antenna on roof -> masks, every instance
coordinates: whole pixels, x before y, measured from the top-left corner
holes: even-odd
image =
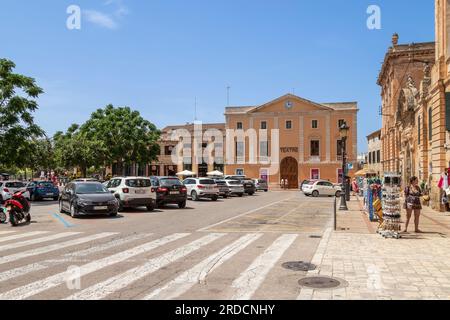
[[[227,107],[231,106],[230,105],[230,91],[231,87],[229,86],[227,86]]]

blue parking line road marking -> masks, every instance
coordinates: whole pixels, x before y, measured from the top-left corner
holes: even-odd
[[[63,223],[66,228],[71,228],[75,226],[75,225],[72,224],[68,222],[62,217],[58,214],[54,213],[56,214],[53,214],[53,216]]]

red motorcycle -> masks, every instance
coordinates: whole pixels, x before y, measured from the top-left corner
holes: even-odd
[[[10,222],[13,227],[18,226],[24,219],[27,223],[31,222],[31,216],[30,212],[31,206],[27,199],[23,195],[24,191],[18,191],[13,195],[11,199],[6,201],[5,206],[6,210],[6,214],[9,215]]]

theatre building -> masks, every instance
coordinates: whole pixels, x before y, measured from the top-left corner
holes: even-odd
[[[226,129],[246,132],[250,129],[256,131],[257,143],[251,142],[252,138],[246,135],[244,141],[236,139],[231,149],[235,160],[233,164],[229,163],[230,156],[227,151],[227,163],[225,167],[225,174],[242,174],[252,178],[262,178],[267,180],[272,187],[279,186],[282,180],[286,180],[290,188],[298,188],[300,183],[306,179],[324,179],[333,182],[340,182],[342,171],[342,145],[339,128],[345,121],[350,128],[346,144],[348,162],[357,170],[357,118],[358,108],[356,102],[336,103],[316,103],[291,94],[288,94],[259,106],[231,107],[226,108]],[[279,160],[274,171],[265,160],[275,157],[274,152],[278,154]],[[279,140],[272,133],[274,129],[278,129]],[[349,176],[354,172],[350,169]]]

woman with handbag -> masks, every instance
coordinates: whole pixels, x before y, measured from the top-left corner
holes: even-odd
[[[422,192],[419,186],[419,181],[417,177],[412,177],[410,180],[410,185],[405,188],[405,207],[407,214],[406,226],[404,232],[407,233],[409,224],[414,211],[414,215],[415,231],[417,233],[423,233],[419,228],[419,223],[422,207],[421,202]]]

